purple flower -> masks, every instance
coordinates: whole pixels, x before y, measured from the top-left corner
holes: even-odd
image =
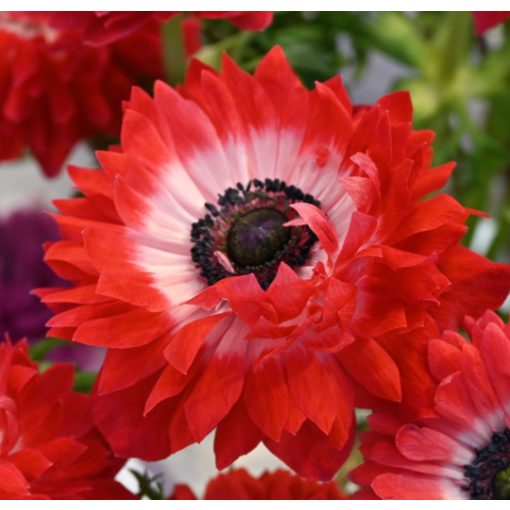
[[[46,323],[53,313],[36,297],[30,293],[34,288],[60,286],[67,286],[67,283],[54,274],[43,261],[43,243],[59,239],[58,227],[48,215],[38,210],[29,209],[16,212],[5,218],[0,218],[0,340],[8,332],[13,341],[26,337],[29,341],[34,342],[46,336]],[[48,358],[55,361],[74,361],[81,369],[97,369],[100,364],[103,354],[100,349],[69,345],[65,345],[54,350]]]
[[[15,340],[26,337],[30,340],[35,340],[44,337],[46,333],[45,324],[52,314],[39,300],[36,296],[31,295],[31,290],[38,287],[59,286],[64,282],[50,270],[43,261],[43,253],[42,244],[47,241],[53,241],[59,239],[58,228],[50,217],[45,213],[34,210],[22,210],[14,213],[6,218],[0,219],[0,338],[7,332]]]

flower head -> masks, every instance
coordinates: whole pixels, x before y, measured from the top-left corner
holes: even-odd
[[[396,412],[378,412],[369,417],[370,431],[362,436],[362,449],[366,462],[351,475],[354,481],[366,487],[360,492],[359,497],[373,497],[385,499],[510,499],[510,328],[493,312],[489,311],[478,321],[468,320],[467,324],[473,343],[468,342],[462,335],[447,330],[441,339],[430,341],[428,351],[428,369],[434,381],[434,408],[428,418],[407,422]]]
[[[85,394],[73,392],[73,369],[70,365],[57,364],[42,373],[38,373],[38,366],[29,359],[26,341],[12,346],[9,341],[0,343],[0,499],[126,499],[134,497],[113,479],[123,462],[115,458],[104,439],[93,425],[90,410],[90,397]]]
[[[265,472],[257,478],[252,476],[244,469],[237,469],[220,474],[208,483],[203,500],[333,500],[348,499],[346,495],[342,493],[335,482],[323,483],[306,480],[281,469],[273,472]],[[196,499],[195,495],[187,485],[177,485],[170,499]]]
[[[181,13],[179,12],[154,12],[150,11],[138,12],[106,11],[98,12],[56,12],[51,14],[51,25],[61,28],[78,29],[82,31],[84,43],[96,46],[108,44],[127,36],[138,30],[148,22],[155,20],[161,22]],[[246,30],[264,30],[272,21],[273,16],[271,12],[257,11],[252,12],[242,11],[199,11],[188,13],[199,19],[226,19],[239,28]]]
[[[51,312],[45,306],[41,304],[39,299],[31,294],[31,290],[37,287],[62,287],[66,282],[52,272],[43,261],[43,243],[47,241],[55,241],[59,238],[57,226],[48,215],[36,210],[20,210],[0,220],[0,338],[4,338],[5,334],[9,333],[13,338],[26,338],[30,340],[37,340],[43,338],[46,332],[46,323],[51,316]]]
[[[58,229],[53,220],[46,214],[40,211],[28,209],[18,211],[0,220],[0,338],[4,338],[7,333],[13,338],[26,338],[32,343],[46,337],[46,323],[52,314],[31,291],[38,287],[60,288],[68,283],[50,270],[43,260],[43,242],[55,241],[59,238]],[[83,369],[97,369],[101,362],[102,354],[100,349],[68,344],[60,346],[51,352],[47,359],[62,361],[72,360]]]
[[[80,31],[55,29],[49,22],[52,13],[6,12],[0,14],[0,45],[2,49],[2,61],[0,65],[0,160],[19,157],[25,147],[29,147],[47,175],[52,176],[58,173],[64,160],[77,142],[94,135],[114,135],[118,129],[121,112],[121,102],[128,97],[132,85],[146,78],[155,79],[162,75],[159,24],[152,23],[114,45],[95,48],[83,46]]]
[[[102,171],[74,168],[69,171],[85,198],[57,202],[63,215],[57,216],[65,240],[49,247],[45,259],[61,275],[73,281],[76,288],[47,294],[44,299],[58,314],[50,322],[52,335],[109,348],[99,379],[96,417],[117,452],[147,458],[162,457],[200,440],[216,428],[215,447],[218,468],[224,468],[262,442],[301,475],[317,479],[330,479],[349,452],[353,433],[354,387],[377,397],[397,401],[401,398],[399,370],[390,355],[394,334],[426,328],[436,330],[458,324],[464,313],[480,314],[483,306],[498,306],[510,288],[510,271],[506,266],[495,264],[459,245],[468,211],[447,195],[423,198],[446,182],[453,165],[430,168],[432,132],[411,130],[411,103],[406,92],[386,96],[373,107],[355,115],[339,77],[308,91],[302,86],[278,47],[261,62],[254,76],[244,73],[226,56],[221,75],[194,62],[184,87],[177,91],[158,81],[153,99],[136,88],[123,121],[121,152],[99,152]]]

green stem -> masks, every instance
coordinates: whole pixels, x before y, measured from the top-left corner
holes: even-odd
[[[472,21],[468,13],[464,12],[450,12],[444,22],[443,29],[439,32],[437,41],[438,47],[438,57],[437,78],[439,82],[446,83],[450,83],[457,72],[463,60],[467,59],[468,51],[472,37]]]
[[[183,82],[185,77],[188,61],[185,49],[183,29],[183,16],[179,15],[173,17],[168,21],[162,25],[163,63],[165,75],[167,82],[174,86]]]
[[[77,371],[75,374],[75,379],[74,390],[79,392],[86,393],[90,393],[94,384],[97,374],[90,372],[81,372]]]
[[[165,499],[163,488],[161,481],[162,475],[158,474],[154,476],[151,476],[148,471],[140,473],[130,468],[129,470],[138,482],[139,488],[137,495],[140,499],[147,498],[151,500],[161,500]]]

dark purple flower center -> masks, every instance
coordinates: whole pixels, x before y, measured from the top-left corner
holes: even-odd
[[[485,500],[492,499],[497,499],[506,500],[510,499],[510,429],[506,428],[503,432],[497,432],[493,434],[490,444],[481,450],[477,451],[477,455],[471,464],[464,466],[464,472],[468,483],[462,488],[469,492],[471,499]]]
[[[283,250],[290,238],[290,229],[283,225],[289,219],[278,210],[269,208],[261,208],[249,211],[236,219],[233,223],[227,235],[227,251],[231,261],[240,267],[259,266],[274,259],[277,254]]]
[[[297,202],[307,202],[317,206],[321,204],[312,196],[304,193],[294,186],[289,186],[277,179],[261,181],[256,179],[251,181],[245,186],[240,183],[234,188],[228,188],[218,198],[217,205],[206,203],[207,214],[192,225],[191,238],[193,245],[191,252],[192,258],[201,275],[211,285],[224,278],[231,276],[254,273],[263,288],[267,288],[275,277],[279,264],[283,261],[291,267],[299,267],[305,263],[317,238],[307,226],[289,227],[283,225],[296,217],[297,213],[290,206]]]

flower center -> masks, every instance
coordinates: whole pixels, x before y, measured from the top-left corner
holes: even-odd
[[[253,273],[263,288],[267,288],[275,277],[279,264],[283,261],[291,267],[299,267],[305,263],[317,238],[307,226],[289,227],[283,225],[298,215],[290,206],[297,202],[305,202],[320,206],[317,200],[294,186],[290,186],[277,179],[265,179],[264,183],[254,178],[245,186],[239,183],[233,188],[229,188],[218,198],[217,205],[206,203],[207,214],[192,225],[191,238],[193,244],[191,255],[196,267],[200,269],[200,273],[207,281],[211,285],[222,279],[230,276]]]
[[[231,260],[239,267],[258,266],[271,261],[286,245],[290,237],[290,229],[282,225],[288,220],[285,215],[276,209],[266,208],[260,208],[248,212],[236,219],[228,233],[227,240],[227,251]]]
[[[510,499],[510,429],[506,428],[503,432],[497,432],[493,434],[491,443],[481,450],[477,451],[477,456],[471,464],[464,466],[464,472],[469,484],[463,488],[470,493],[471,499],[501,499],[505,500]]]
[[[510,463],[507,466],[498,472],[494,476],[492,482],[492,486],[494,495],[493,499],[506,500],[510,500]]]

